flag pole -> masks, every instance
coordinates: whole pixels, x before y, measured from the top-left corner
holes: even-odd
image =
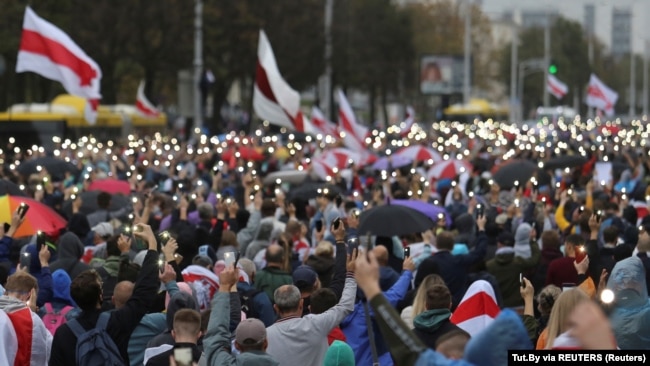
[[[472,22],[471,15],[471,0],[465,0],[464,4],[465,6],[465,12],[464,45],[464,72],[463,95],[463,101],[465,105],[469,104],[470,100],[471,86],[470,82],[471,66],[470,64],[471,60],[471,31],[472,27],[471,20]]]
[[[194,58],[193,62],[194,70],[194,81],[193,86],[194,96],[193,100],[194,104],[194,129],[201,129],[203,126],[203,118],[201,102],[201,91],[200,89],[201,75],[203,67],[203,56],[202,21],[203,4],[201,0],[195,0],[194,39]]]
[[[332,36],[331,32],[333,17],[333,12],[334,0],[326,0],[325,7],[325,55],[324,53],[325,61],[325,76],[322,101],[321,107],[327,120],[331,120],[333,111],[332,104],[332,66],[331,64],[333,48],[332,43]]]
[[[519,118],[519,103],[522,102],[517,100],[517,77],[518,55],[518,49],[519,37],[517,24],[515,23],[513,18],[512,29],[511,59],[510,101],[510,122],[512,123]]]
[[[547,9],[546,14],[546,19],[544,33],[544,71],[543,90],[542,88],[543,96],[543,103],[544,107],[548,107],[550,103],[549,93],[547,90],[547,85],[549,76],[550,54],[550,44],[551,40],[550,29],[551,25],[550,14]]]

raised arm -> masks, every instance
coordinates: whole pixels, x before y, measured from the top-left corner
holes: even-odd
[[[231,333],[229,329],[231,313],[231,297],[238,297],[236,290],[237,277],[236,272],[233,266],[228,266],[219,276],[221,285],[212,302],[212,309],[208,326],[208,330],[203,340],[203,345],[206,359],[208,360],[208,365],[236,365],[236,358],[230,353],[231,347]]]

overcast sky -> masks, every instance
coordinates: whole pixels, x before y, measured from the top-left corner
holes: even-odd
[[[505,11],[518,9],[523,11],[529,9],[533,10],[556,9],[566,17],[578,21],[582,24],[584,20],[584,5],[590,3],[595,5],[596,17],[596,36],[609,47],[611,42],[611,31],[612,9],[614,6],[623,8],[628,7],[632,7],[633,11],[633,48],[635,53],[642,53],[644,41],[646,39],[650,40],[650,26],[647,25],[648,21],[647,16],[650,15],[650,0],[480,0],[484,11],[491,17],[497,17]]]

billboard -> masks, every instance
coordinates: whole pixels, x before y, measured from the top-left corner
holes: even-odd
[[[464,67],[464,61],[462,56],[450,56],[428,55],[421,57],[420,64],[420,90],[422,94],[445,94],[462,93],[463,89]]]

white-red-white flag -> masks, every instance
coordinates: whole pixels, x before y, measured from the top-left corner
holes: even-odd
[[[349,104],[345,95],[342,90],[338,90],[339,106],[339,130],[344,133],[344,144],[349,148],[355,152],[366,154],[367,151],[365,139],[368,134],[368,128],[357,123],[353,110]]]
[[[16,72],[25,72],[30,71],[52,80],[59,81],[68,93],[89,99],[87,111],[85,116],[92,125],[95,121],[96,107],[101,98],[100,83],[102,75],[100,67],[63,31],[51,23],[38,16],[31,8],[27,7],[25,11],[21,40],[16,65]]]
[[[264,31],[260,29],[258,48],[258,60],[256,70],[256,76],[253,99],[253,104],[255,112],[259,117],[271,123],[299,132],[304,132],[304,118],[300,109],[300,94],[289,86],[287,82],[283,79],[279,71],[271,45]]]
[[[321,111],[317,106],[312,106],[311,120],[304,118],[305,124],[305,132],[310,133],[314,135],[333,136],[338,137],[338,130],[336,124],[327,120]]]
[[[548,77],[546,87],[547,91],[560,100],[568,93],[568,86],[553,75],[548,74]]]
[[[587,94],[586,103],[588,106],[596,108],[603,111],[608,116],[612,116],[614,113],[614,106],[618,99],[618,94],[603,83],[596,75],[592,74],[589,82]]]
[[[136,109],[137,113],[147,118],[156,118],[160,116],[160,111],[149,101],[144,92],[145,82],[141,81],[139,85],[137,90],[136,105]]]
[[[406,109],[405,119],[400,125],[400,136],[403,137],[407,137],[410,132],[415,120],[415,112],[413,107],[411,106],[407,106]]]
[[[483,280],[477,280],[469,287],[458,306],[450,318],[451,322],[467,332],[473,337],[489,326],[500,313],[500,309],[496,301],[494,290],[488,282]]]

